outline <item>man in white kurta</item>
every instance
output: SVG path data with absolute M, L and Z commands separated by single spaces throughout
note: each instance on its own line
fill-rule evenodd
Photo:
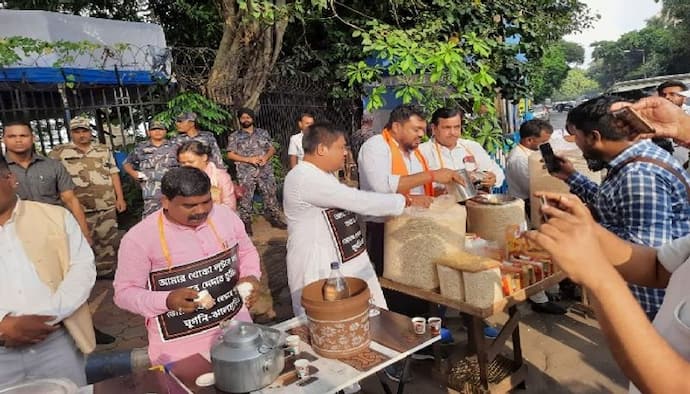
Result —
M 363 191 L 343 185 L 331 174 L 344 164 L 345 152 L 345 140 L 342 132 L 335 130 L 328 124 L 318 123 L 311 127 L 304 140 L 305 158 L 286 177 L 284 187 L 284 209 L 288 224 L 287 263 L 288 280 L 295 316 L 305 313 L 300 302 L 303 287 L 314 281 L 328 277 L 330 273 L 330 263 L 335 261 L 342 262 L 341 271 L 345 276 L 356 277 L 366 281 L 376 305 L 385 308 L 386 304 L 381 288 L 367 252 L 361 228 L 355 214 L 378 216 L 398 215 L 402 213 L 408 201 L 404 195 L 395 193 L 388 194 Z M 338 218 L 345 219 L 338 223 Z
M 484 189 L 502 185 L 505 179 L 503 171 L 499 165 L 494 161 L 480 144 L 471 140 L 460 138 L 462 127 L 462 112 L 456 109 L 446 108 L 440 108 L 433 113 L 431 122 L 433 137 L 428 141 L 420 145 L 419 149 L 428 163 L 429 169 L 433 170 L 441 168 L 447 168 L 456 170 L 465 169 L 471 174 L 483 173 L 481 185 Z
M 548 122 L 539 119 L 535 119 L 523 123 L 520 128 L 520 143 L 512 149 L 508 156 L 506 163 L 506 173 L 508 188 L 508 195 L 525 200 L 527 209 L 529 205 L 530 192 L 529 185 L 529 156 L 538 151 L 540 145 L 549 141 L 554 129 Z
M 303 141 L 304 131 L 314 123 L 314 117 L 309 113 L 301 113 L 298 123 L 299 132 L 290 137 L 288 148 L 288 153 L 290 169 L 294 168 L 298 163 L 302 161 L 304 156 Z
M 553 132 L 553 128 L 548 122 L 538 119 L 533 119 L 523 123 L 520 128 L 520 143 L 509 153 L 506 163 L 506 175 L 508 187 L 508 195 L 525 200 L 526 217 L 530 218 L 530 205 L 529 201 L 530 197 L 529 178 L 529 155 L 538 151 L 539 145 L 548 142 Z M 565 314 L 566 310 L 559 305 L 550 301 L 548 297 L 543 290 L 529 297 L 533 310 L 540 313 L 557 314 Z M 554 293 L 558 293 L 559 289 L 557 285 L 552 288 Z
M 382 193 L 402 193 L 409 197 L 416 204 L 427 207 L 431 204 L 434 194 L 433 183 L 446 184 L 453 182 L 460 183 L 464 182 L 455 171 L 447 169 L 431 170 L 418 147 L 426 130 L 426 123 L 423 113 L 415 106 L 399 106 L 392 111 L 388 122 L 381 134 L 375 135 L 368 139 L 359 150 L 358 164 L 360 189 Z M 367 247 L 378 275 L 383 275 L 383 250 L 384 246 L 383 233 L 385 217 L 372 216 L 366 217 L 367 225 Z

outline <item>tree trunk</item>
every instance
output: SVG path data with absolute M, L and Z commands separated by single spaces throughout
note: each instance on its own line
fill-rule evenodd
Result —
M 240 10 L 236 0 L 218 0 L 225 21 L 223 34 L 207 84 L 207 94 L 219 103 L 237 108 L 242 107 L 256 108 L 261 94 L 268 80 L 282 48 L 283 38 L 288 22 L 287 14 L 273 21 L 257 20 L 251 16 L 253 9 L 253 0 L 247 0 L 247 10 Z M 285 8 L 286 0 L 275 0 L 274 5 L 279 8 Z

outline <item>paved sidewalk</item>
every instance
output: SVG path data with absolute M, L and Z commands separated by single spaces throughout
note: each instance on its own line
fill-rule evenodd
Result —
M 627 382 L 613 360 L 595 320 L 583 318 L 572 313 L 561 316 L 542 315 L 532 312 L 525 304 L 519 307 L 524 316 L 520 326 L 523 350 L 529 369 L 527 393 L 627 393 Z M 108 363 L 123 362 L 116 355 L 136 349 L 131 356 L 135 368 L 144 368 L 148 362 L 145 350 L 147 339 L 142 317 L 121 310 L 112 303 L 112 281 L 98 280 L 92 293 L 91 302 L 96 327 L 116 337 L 117 341 L 110 345 L 99 345 L 90 362 L 102 369 L 109 367 Z M 286 231 L 273 229 L 260 217 L 254 225 L 254 242 L 268 272 L 269 284 L 274 300 L 274 308 L 277 314 L 276 321 L 282 321 L 292 317 L 292 313 L 286 276 L 285 257 Z M 415 362 L 411 365 L 415 378 L 406 391 L 412 393 L 447 393 L 445 387 L 432 380 L 430 371 L 432 362 Z M 372 377 L 362 382 L 363 393 L 384 393 L 376 377 Z M 465 341 L 465 332 L 450 312 L 448 322 L 456 341 Z M 103 376 L 108 373 L 124 373 L 121 368 L 112 368 L 96 376 Z M 491 319 L 493 323 L 500 324 L 506 320 L 508 316 L 497 316 Z

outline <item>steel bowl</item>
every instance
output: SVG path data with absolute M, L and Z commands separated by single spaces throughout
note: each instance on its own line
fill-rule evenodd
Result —
M 472 201 L 480 204 L 491 205 L 502 205 L 510 203 L 518 199 L 517 198 L 506 194 L 480 194 L 471 199 Z

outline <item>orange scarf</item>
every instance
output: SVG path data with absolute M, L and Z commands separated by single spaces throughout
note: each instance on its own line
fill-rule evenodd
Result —
M 391 135 L 388 129 L 384 129 L 382 132 L 382 136 L 390 148 L 392 161 L 391 166 L 392 174 L 394 175 L 407 176 L 409 173 L 404 161 L 402 153 L 399 148 L 398 145 Z M 425 172 L 429 171 L 427 162 L 419 150 L 415 148 L 414 155 L 421 164 L 424 171 Z M 433 183 L 429 182 L 424 184 L 425 196 L 434 196 Z

